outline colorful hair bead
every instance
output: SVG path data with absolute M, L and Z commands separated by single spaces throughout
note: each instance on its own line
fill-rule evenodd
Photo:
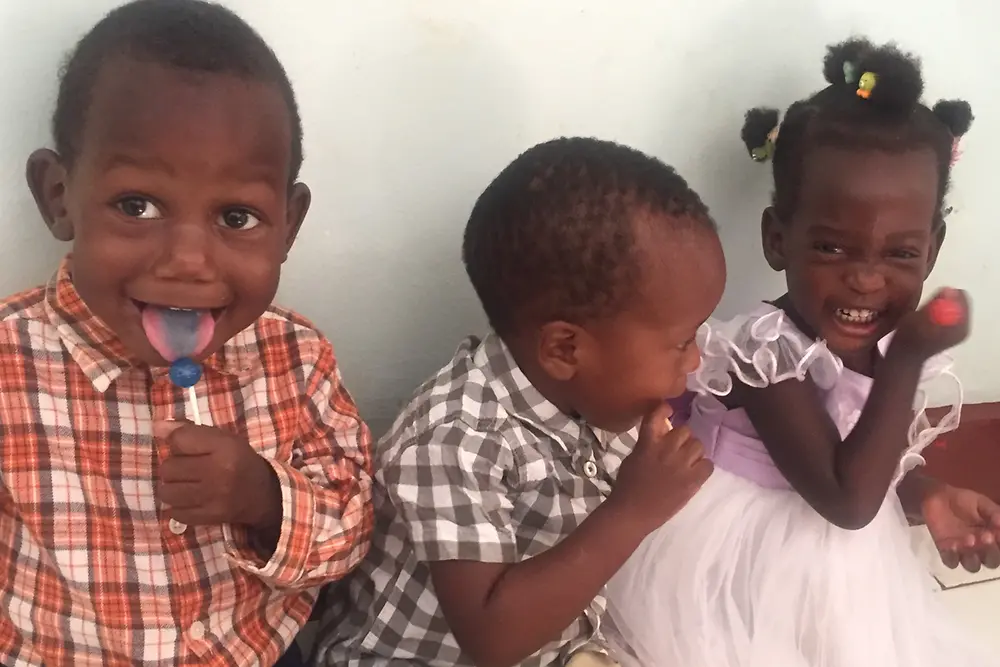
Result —
M 876 74 L 872 72 L 864 72 L 858 81 L 857 96 L 863 99 L 869 99 L 875 87 L 876 87 L 878 78 Z

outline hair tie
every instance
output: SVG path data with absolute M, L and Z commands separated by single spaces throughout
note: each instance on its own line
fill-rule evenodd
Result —
M 962 155 L 960 145 L 961 137 L 955 137 L 953 141 L 951 157 L 950 162 L 950 166 L 954 166 L 958 162 Z
M 751 150 L 751 158 L 757 162 L 763 162 L 769 160 L 773 155 L 776 142 L 780 126 L 775 126 L 768 134 L 764 145 Z
M 856 92 L 857 96 L 863 99 L 868 100 L 877 83 L 878 77 L 875 73 L 869 71 L 863 73 L 857 83 L 858 88 Z
M 843 71 L 846 84 L 851 85 L 855 84 L 858 80 L 856 74 L 856 66 L 851 61 L 845 61 L 843 64 Z

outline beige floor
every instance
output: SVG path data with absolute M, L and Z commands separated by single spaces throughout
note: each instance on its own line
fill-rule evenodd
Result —
M 981 636 L 983 640 L 1000 651 L 1000 635 L 996 631 L 996 615 L 1000 605 L 1000 571 L 984 570 L 974 575 L 961 569 L 951 570 L 945 568 L 938 558 L 926 530 L 922 528 L 913 528 L 914 548 L 926 561 L 931 572 L 941 585 L 939 593 L 948 605 L 964 622 L 968 627 Z
M 970 628 L 981 636 L 991 647 L 1000 650 L 1000 636 L 996 631 L 997 610 L 1000 609 L 1000 581 L 995 580 L 990 582 L 976 584 L 965 587 L 943 591 L 940 593 L 955 612 Z

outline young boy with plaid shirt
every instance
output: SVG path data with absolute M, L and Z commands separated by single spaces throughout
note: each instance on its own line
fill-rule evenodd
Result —
M 681 508 L 708 477 L 713 468 L 685 427 L 670 431 L 666 398 L 679 395 L 700 359 L 694 335 L 721 299 L 725 278 L 724 258 L 714 224 L 701 200 L 671 168 L 630 148 L 594 139 L 560 139 L 531 148 L 503 170 L 477 201 L 465 232 L 464 256 L 467 270 L 495 333 L 463 343 L 452 360 L 418 390 L 378 449 L 375 492 L 377 528 L 370 555 L 339 588 L 321 634 L 318 663 L 333 667 L 416 665 L 438 667 L 549 666 L 571 660 L 610 664 L 604 586 L 646 536 Z
M 213 665 L 239 667 L 293 660 L 288 648 L 310 615 L 320 586 L 347 574 L 368 551 L 372 522 L 370 498 L 370 435 L 342 383 L 330 342 L 306 319 L 272 306 L 281 268 L 309 205 L 309 190 L 296 180 L 302 157 L 301 126 L 290 83 L 275 55 L 247 24 L 220 6 L 193 0 L 140 0 L 112 11 L 78 43 L 62 75 L 54 120 L 56 151 L 39 150 L 28 159 L 28 182 L 46 223 L 58 239 L 73 242 L 72 253 L 47 285 L 6 299 L 0 305 L 0 584 L 0 663 L 8 667 Z M 153 324 L 180 311 L 198 321 L 201 379 L 193 389 L 202 425 L 194 425 L 186 391 L 170 382 Z

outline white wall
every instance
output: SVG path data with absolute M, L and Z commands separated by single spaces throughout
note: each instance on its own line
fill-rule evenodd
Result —
M 978 116 L 956 173 L 949 241 L 933 282 L 970 288 L 976 301 L 975 335 L 957 355 L 971 401 L 1000 400 L 994 333 L 1000 323 L 1000 268 L 996 264 L 1000 222 L 993 206 L 995 158 L 1000 147 L 1000 92 L 995 92 L 1000 64 L 1000 10 L 993 0 L 357 0 L 230 0 L 229 4 L 265 35 L 282 59 L 296 86 L 306 129 L 304 179 L 313 187 L 314 206 L 282 280 L 281 300 L 316 320 L 335 342 L 348 384 L 372 426 L 381 429 L 418 382 L 446 360 L 463 334 L 482 330 L 484 322 L 460 263 L 461 230 L 476 195 L 504 164 L 529 145 L 559 135 L 593 135 L 635 145 L 675 165 L 705 197 L 721 225 L 731 269 L 724 314 L 780 292 L 780 281 L 763 267 L 757 236 L 758 218 L 769 192 L 769 169 L 751 164 L 737 137 L 745 109 L 762 103 L 783 106 L 823 85 L 820 70 L 825 45 L 860 31 L 877 40 L 894 39 L 923 56 L 928 98 L 966 97 Z M 0 294 L 20 289 L 47 279 L 64 249 L 48 239 L 22 180 L 23 162 L 30 150 L 49 141 L 47 128 L 61 55 L 115 0 L 0 0 Z

